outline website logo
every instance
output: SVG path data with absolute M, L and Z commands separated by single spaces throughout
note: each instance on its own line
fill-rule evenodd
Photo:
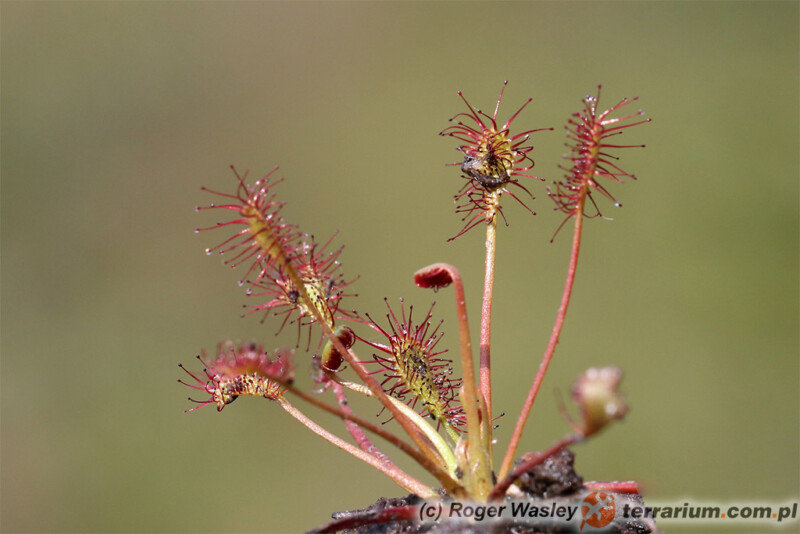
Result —
M 600 491 L 596 491 L 589 494 L 585 497 L 581 506 L 582 519 L 580 527 L 581 532 L 586 524 L 598 529 L 606 526 L 614 520 L 616 511 L 615 498 L 613 494 Z

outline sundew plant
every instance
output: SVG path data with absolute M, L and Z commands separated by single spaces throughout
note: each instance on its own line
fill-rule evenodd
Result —
M 578 378 L 571 392 L 580 417 L 569 420 L 572 430 L 544 452 L 517 455 L 518 446 L 549 365 L 554 356 L 567 312 L 578 263 L 584 220 L 600 217 L 603 202 L 619 205 L 609 189 L 636 177 L 620 167 L 618 150 L 642 146 L 620 141 L 629 128 L 649 121 L 631 107 L 636 98 L 622 100 L 607 109 L 599 108 L 601 88 L 583 99 L 581 109 L 570 117 L 566 125 L 568 152 L 562 166 L 564 177 L 545 188 L 553 208 L 563 215 L 553 226 L 554 239 L 572 225 L 572 249 L 566 270 L 565 285 L 550 338 L 541 357 L 525 354 L 532 385 L 515 421 L 510 415 L 500 418 L 492 399 L 492 365 L 508 365 L 502 359 L 492 362 L 491 342 L 495 256 L 499 220 L 507 225 L 506 210 L 531 211 L 532 193 L 545 179 L 534 174 L 533 136 L 553 128 L 517 129 L 531 98 L 504 121 L 499 116 L 505 83 L 491 115 L 472 105 L 458 92 L 465 106 L 439 135 L 455 140 L 461 159 L 443 170 L 441 180 L 452 179 L 459 223 L 455 222 L 449 242 L 470 231 L 485 231 L 485 277 L 480 309 L 479 367 L 475 370 L 465 291 L 457 267 L 442 263 L 425 266 L 412 275 L 417 286 L 437 290 L 452 286 L 457 311 L 459 344 L 456 366 L 441 342 L 444 326 L 436 319 L 434 306 L 421 309 L 386 301 L 380 312 L 364 313 L 353 309 L 355 279 L 344 276 L 340 262 L 341 248 L 332 238 L 319 241 L 283 217 L 279 187 L 289 187 L 274 169 L 255 181 L 232 167 L 235 181 L 230 192 L 206 190 L 215 200 L 197 211 L 217 214 L 222 221 L 196 230 L 203 235 L 220 237 L 206 252 L 222 254 L 226 265 L 237 268 L 248 295 L 247 312 L 278 329 L 297 328 L 297 347 L 269 350 L 260 344 L 222 341 L 213 353 L 200 353 L 201 372 L 184 368 L 189 378 L 179 382 L 195 390 L 191 411 L 210 405 L 221 411 L 241 396 L 267 398 L 318 436 L 378 470 L 407 491 L 429 501 L 448 497 L 488 503 L 516 494 L 521 476 L 563 449 L 597 434 L 605 426 L 624 417 L 628 408 L 617 391 L 623 373 L 617 367 L 591 368 Z M 344 424 L 338 429 L 324 428 L 299 408 L 303 404 L 338 416 Z M 313 386 L 305 390 L 294 384 L 295 359 L 311 361 Z M 405 453 L 431 475 L 424 481 L 402 470 L 392 458 Z M 377 407 L 370 413 L 355 414 L 347 400 L 350 395 L 372 397 Z M 636 483 L 594 482 L 584 486 L 611 491 L 636 493 Z M 501 451 L 492 435 L 498 424 L 514 424 L 510 440 Z M 380 450 L 371 439 L 381 436 L 393 449 Z

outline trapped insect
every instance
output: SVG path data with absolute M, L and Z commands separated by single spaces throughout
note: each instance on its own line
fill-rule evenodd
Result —
M 493 151 L 489 151 L 483 155 L 478 157 L 465 153 L 465 157 L 461 167 L 461 171 L 487 189 L 494 189 L 506 183 L 510 180 L 510 176 L 501 158 L 496 155 Z

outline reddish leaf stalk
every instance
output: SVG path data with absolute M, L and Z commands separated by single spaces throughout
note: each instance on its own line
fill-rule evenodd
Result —
M 350 421 L 380 437 L 386 440 L 411 457 L 425 469 L 438 477 L 437 472 L 441 472 L 442 476 L 446 476 L 446 473 L 436 464 L 412 446 L 395 435 L 382 427 L 374 424 L 351 413 L 348 413 L 329 405 L 289 384 L 281 383 L 286 390 L 318 408 L 329 413 L 337 416 L 346 421 Z
M 590 481 L 584 483 L 584 487 L 593 491 L 602 491 L 625 494 L 641 494 L 641 489 L 639 483 L 635 481 Z
M 443 287 L 452 283 L 454 287 L 458 317 L 463 383 L 464 408 L 467 418 L 467 431 L 469 439 L 469 453 L 472 462 L 478 464 L 477 472 L 488 482 L 491 469 L 491 451 L 482 451 L 481 440 L 480 419 L 478 413 L 478 399 L 472 357 L 472 348 L 463 283 L 460 273 L 456 267 L 443 263 L 438 263 L 426 267 L 417 271 L 414 276 L 415 282 L 418 286 L 425 288 L 436 288 Z M 483 418 L 489 417 L 484 413 Z
M 407 521 L 413 521 L 419 518 L 419 506 L 415 505 L 407 505 L 405 506 L 392 506 L 379 510 L 366 512 L 365 515 L 348 515 L 352 513 L 349 511 L 345 516 L 337 518 L 320 528 L 309 531 L 308 534 L 333 534 L 346 531 L 351 531 L 359 527 L 370 525 L 382 525 L 390 522 Z
M 489 501 L 502 499 L 508 489 L 514 482 L 520 476 L 570 445 L 581 441 L 585 438 L 580 434 L 569 434 L 556 443 L 543 453 L 531 453 L 530 458 L 516 466 L 509 474 L 501 478 L 500 482 L 493 488 L 489 495 Z
M 318 425 L 307 417 L 290 403 L 281 397 L 277 401 L 285 411 L 313 432 L 343 450 L 358 458 L 382 472 L 406 490 L 427 498 L 436 498 L 437 494 L 432 489 L 413 477 L 395 468 L 391 468 L 375 457 L 336 436 Z
M 385 454 L 369 439 L 361 428 L 354 422 L 345 418 L 344 421 L 348 431 L 360 448 L 364 451 L 376 457 L 389 467 L 398 468 L 386 454 Z M 353 414 L 345 395 L 343 386 L 335 381 L 331 381 L 330 383 L 342 413 L 352 416 Z
M 501 466 L 500 473 L 501 479 L 509 472 L 527 420 L 544 378 L 545 374 L 552 359 L 562 330 L 574 283 L 581 241 L 583 217 L 582 212 L 586 197 L 584 194 L 579 200 L 576 208 L 575 225 L 572 248 L 565 284 L 560 305 L 547 347 L 514 429 Z
M 486 416 L 488 420 L 492 421 L 491 370 L 491 356 L 490 352 L 491 340 L 491 318 L 493 298 L 494 272 L 495 263 L 497 227 L 497 219 L 495 214 L 487 226 L 484 288 L 481 312 L 480 347 L 480 389 L 486 404 Z

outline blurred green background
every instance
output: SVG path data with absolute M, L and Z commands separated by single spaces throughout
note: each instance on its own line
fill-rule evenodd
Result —
M 193 211 L 212 200 L 199 186 L 232 191 L 231 163 L 258 176 L 281 164 L 286 218 L 322 239 L 338 228 L 346 276 L 361 275 L 344 307 L 383 317 L 383 296 L 426 307 L 434 297 L 448 332 L 442 346 L 458 348 L 451 292 L 426 293 L 412 285 L 411 272 L 434 261 L 448 261 L 463 269 L 475 337 L 483 272 L 483 230 L 446 243 L 461 227 L 450 198 L 460 186 L 453 140 L 436 136 L 463 107 L 455 92 L 461 89 L 475 106 L 491 109 L 504 79 L 510 79 L 501 118 L 534 99 L 514 125 L 518 128 L 556 127 L 534 136 L 536 172 L 550 180 L 560 178 L 566 120 L 602 82 L 601 108 L 636 94 L 653 123 L 627 131 L 623 139 L 648 148 L 622 151 L 622 166 L 640 180 L 608 189 L 625 205 L 587 223 L 575 292 L 561 343 L 524 438 L 522 450 L 544 449 L 568 429 L 558 413 L 555 389 L 566 395 L 574 378 L 588 366 L 618 364 L 627 371 L 623 387 L 632 409 L 626 421 L 576 449 L 578 471 L 588 480 L 637 479 L 645 485 L 649 500 L 778 501 L 800 496 L 798 383 L 798 3 L 675 3 L 2 3 L 2 525 L 4 532 L 299 532 L 325 522 L 333 511 L 365 506 L 379 497 L 403 494 L 392 482 L 315 437 L 271 403 L 246 398 L 220 414 L 210 407 L 186 415 L 188 390 L 176 383 L 179 361 L 198 369 L 193 355 L 227 337 L 293 345 L 293 328 L 274 338 L 276 323 L 238 317 L 246 300 L 236 273 L 202 252 L 225 236 L 192 232 L 219 220 L 222 214 Z M 570 241 L 569 229 L 548 243 L 559 222 L 542 185 L 533 182 L 535 218 L 508 199 L 499 239 L 494 332 L 495 410 L 506 412 L 496 436 L 503 447 L 546 345 L 562 288 Z M 298 354 L 300 381 L 305 385 L 308 355 Z M 371 417 L 376 407 L 356 403 L 360 412 Z M 696 527 L 664 525 L 670 531 L 698 531 Z M 318 419 L 344 435 L 336 420 Z

